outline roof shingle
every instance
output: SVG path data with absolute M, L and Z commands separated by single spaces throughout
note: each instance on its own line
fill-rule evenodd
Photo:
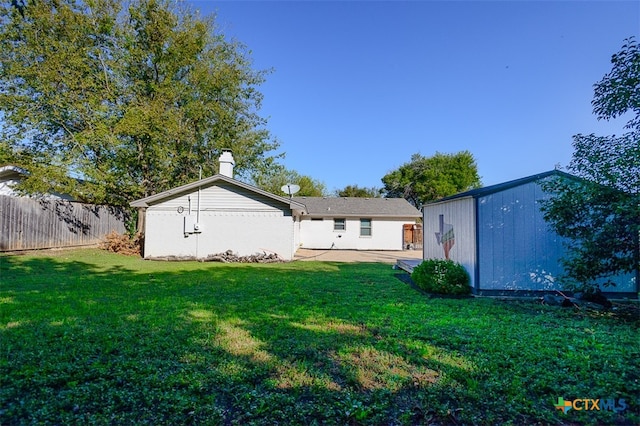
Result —
M 416 218 L 421 216 L 421 213 L 404 198 L 371 198 L 349 197 L 293 197 L 294 201 L 305 205 L 310 216 L 335 217 L 405 217 Z

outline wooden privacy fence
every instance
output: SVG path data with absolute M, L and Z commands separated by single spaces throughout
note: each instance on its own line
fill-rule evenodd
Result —
M 423 249 L 423 233 L 422 224 L 416 223 L 414 224 L 403 224 L 403 249 Z
M 124 234 L 127 212 L 121 208 L 80 203 L 57 199 L 37 199 L 21 197 L 0 196 L 0 251 L 8 251 L 93 245 L 98 244 L 109 232 L 114 231 Z

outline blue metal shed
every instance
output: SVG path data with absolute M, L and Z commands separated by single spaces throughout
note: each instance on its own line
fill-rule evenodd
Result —
M 454 195 L 423 206 L 424 234 L 423 258 L 448 258 L 462 264 L 470 274 L 474 293 L 487 295 L 529 293 L 562 289 L 557 278 L 563 272 L 560 260 L 566 250 L 561 237 L 557 235 L 545 221 L 540 206 L 541 202 L 551 196 L 543 190 L 540 183 L 545 179 L 558 175 L 571 179 L 578 179 L 572 175 L 556 170 L 535 175 L 496 185 L 481 188 Z M 638 297 L 638 276 L 637 272 L 614 277 L 615 287 L 605 287 L 605 293 L 610 293 L 616 297 Z

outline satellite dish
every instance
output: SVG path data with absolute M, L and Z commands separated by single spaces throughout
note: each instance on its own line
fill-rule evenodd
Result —
M 286 184 L 281 187 L 282 191 L 287 194 L 291 197 L 292 195 L 296 193 L 300 190 L 300 186 L 299 185 L 291 184 Z

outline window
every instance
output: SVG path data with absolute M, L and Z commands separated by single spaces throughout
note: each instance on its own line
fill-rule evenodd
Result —
M 338 218 L 334 219 L 334 231 L 345 231 L 346 229 L 345 219 L 336 219 Z
M 370 219 L 360 219 L 360 236 L 371 236 L 372 234 L 372 220 Z

